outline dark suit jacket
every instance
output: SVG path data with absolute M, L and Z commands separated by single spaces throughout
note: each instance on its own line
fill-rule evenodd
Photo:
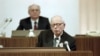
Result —
M 53 43 L 54 35 L 52 31 L 50 30 L 46 30 L 48 31 L 42 31 L 38 37 L 38 41 L 37 46 L 40 47 L 53 47 Z M 72 50 L 76 50 L 75 39 L 66 33 L 64 31 L 61 37 L 61 41 L 59 42 L 65 43 L 63 42 L 68 41 L 69 45 L 71 49 Z
M 48 18 L 46 18 L 41 16 L 39 17 L 38 26 L 38 30 L 43 30 L 50 29 L 50 24 Z M 32 26 L 30 18 L 31 17 L 27 17 L 27 18 L 21 20 L 19 25 L 17 29 L 18 30 L 23 30 L 23 29 L 27 30 L 32 29 Z

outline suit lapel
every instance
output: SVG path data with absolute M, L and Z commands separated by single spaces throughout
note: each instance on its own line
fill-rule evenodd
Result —
M 31 17 L 27 18 L 27 27 L 30 29 L 32 29 L 32 24 L 30 18 Z
M 65 39 L 66 41 L 65 33 L 64 31 L 61 37 L 60 43 L 64 43 Z
M 49 47 L 53 47 L 53 37 L 54 37 L 52 32 L 51 30 L 47 38 L 47 44 Z
M 39 16 L 38 27 L 38 29 L 40 29 L 42 25 L 43 22 L 41 20 Z

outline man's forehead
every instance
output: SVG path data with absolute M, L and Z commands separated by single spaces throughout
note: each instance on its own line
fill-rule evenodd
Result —
M 34 5 L 29 6 L 29 9 L 32 9 L 30 10 L 35 9 L 39 9 L 41 8 L 37 5 L 33 4 Z
M 39 9 L 39 7 L 37 6 L 31 6 L 30 9 Z
M 64 20 L 63 22 L 62 17 L 54 17 L 51 19 L 51 23 L 64 23 Z
M 63 23 L 63 21 L 61 20 L 54 20 L 50 23 Z

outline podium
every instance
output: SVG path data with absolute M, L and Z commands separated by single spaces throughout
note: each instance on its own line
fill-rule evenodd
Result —
M 0 48 L 0 56 L 93 56 L 93 53 L 90 51 L 73 51 L 69 52 L 62 48 L 41 48 L 35 47 L 37 48 Z
M 100 40 L 100 36 L 97 37 L 93 36 L 94 37 L 90 36 L 80 35 L 79 36 L 75 36 L 76 41 L 76 45 L 77 51 L 92 51 L 94 56 L 100 56 L 100 44 L 99 46 Z M 12 37 L 14 38 L 0 38 L 0 45 L 3 45 L 4 49 L 6 47 L 35 47 L 37 42 L 37 37 L 28 38 L 20 37 L 16 38 Z

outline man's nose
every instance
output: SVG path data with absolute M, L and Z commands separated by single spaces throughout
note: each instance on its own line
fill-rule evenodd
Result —
M 57 27 L 55 24 L 54 28 L 56 29 Z

